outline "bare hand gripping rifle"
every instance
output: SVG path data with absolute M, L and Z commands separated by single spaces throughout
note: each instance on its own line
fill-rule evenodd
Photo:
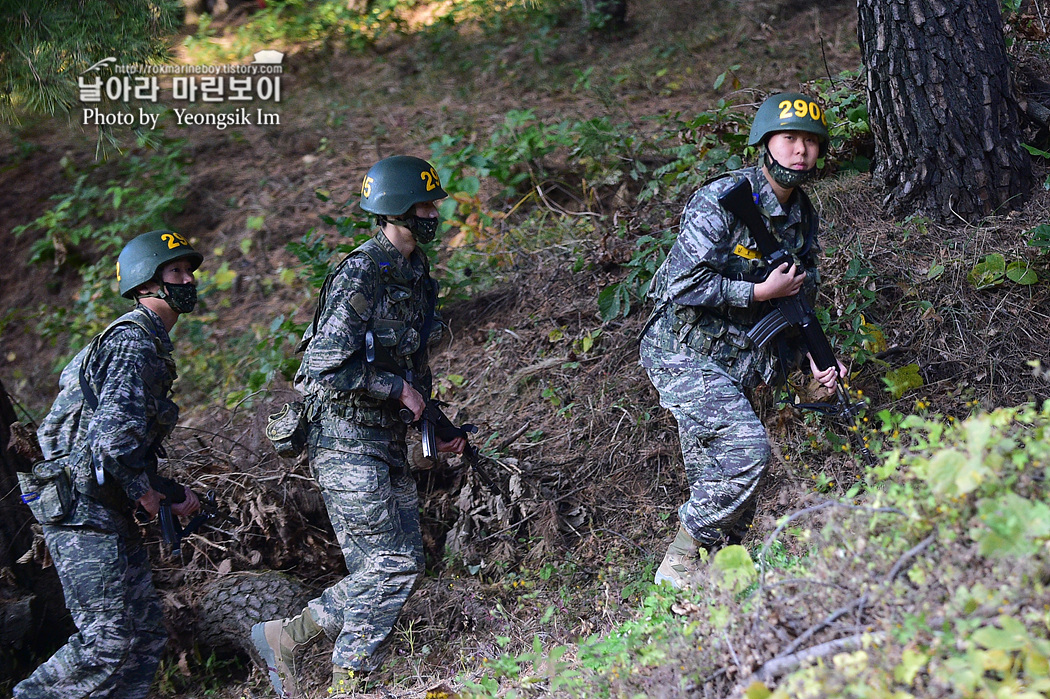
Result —
M 169 548 L 171 558 L 181 557 L 181 543 L 184 538 L 193 534 L 204 524 L 211 520 L 215 520 L 232 524 L 240 524 L 217 507 L 214 491 L 209 491 L 206 496 L 199 497 L 200 510 L 183 528 L 171 509 L 172 505 L 184 502 L 186 498 L 184 487 L 167 478 L 159 478 L 151 483 L 152 487 L 165 497 L 161 500 L 158 516 L 163 541 Z M 136 521 L 143 524 L 148 523 L 150 517 L 141 506 L 135 512 Z
M 437 458 L 438 450 L 437 440 L 448 442 L 460 437 L 464 438 L 466 445 L 462 454 L 464 460 L 475 472 L 486 487 L 493 493 L 502 494 L 499 489 L 489 476 L 479 465 L 479 453 L 469 440 L 469 434 L 477 433 L 478 429 L 474 424 L 455 425 L 444 413 L 441 408 L 442 403 L 430 397 L 429 392 L 417 382 L 414 372 L 410 369 L 402 371 L 399 366 L 388 357 L 382 347 L 377 347 L 373 331 L 367 330 L 365 336 L 365 357 L 367 362 L 398 376 L 408 383 L 423 396 L 425 405 L 421 418 L 416 423 L 413 412 L 404 406 L 399 411 L 399 417 L 405 424 L 414 425 L 420 430 L 424 457 L 433 461 Z
M 836 401 L 832 403 L 813 403 L 797 404 L 798 408 L 807 409 L 848 420 L 855 420 L 865 404 L 861 402 L 851 403 L 847 390 L 841 378 L 837 376 L 837 363 L 834 352 L 806 296 L 800 291 L 794 295 L 772 299 L 773 310 L 760 320 L 748 333 L 748 337 L 760 348 L 787 328 L 796 328 L 819 370 L 836 369 Z M 745 225 L 756 242 L 766 263 L 763 278 L 784 263 L 794 263 L 793 258 L 769 231 L 755 200 L 750 180 L 743 178 L 718 198 L 720 205 Z M 875 458 L 862 442 L 859 449 L 866 462 L 873 463 Z

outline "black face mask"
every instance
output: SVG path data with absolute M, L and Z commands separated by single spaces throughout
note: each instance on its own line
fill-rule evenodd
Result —
M 434 240 L 438 226 L 440 222 L 440 218 L 423 218 L 416 216 L 412 216 L 408 221 L 407 227 L 413 234 L 418 243 L 425 244 Z
M 173 310 L 179 313 L 189 313 L 193 311 L 197 302 L 197 292 L 196 285 L 192 283 L 180 284 L 173 284 L 164 282 L 162 285 L 164 292 L 163 298 Z

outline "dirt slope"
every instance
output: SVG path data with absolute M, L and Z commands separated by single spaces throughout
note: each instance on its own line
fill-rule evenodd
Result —
M 572 273 L 575 256 L 560 248 L 519 255 L 503 283 L 479 297 L 444 308 L 453 333 L 433 362 L 436 377 L 466 376 L 464 386 L 447 385 L 453 417 L 479 424 L 479 441 L 496 459 L 487 466 L 513 498 L 496 498 L 462 470 L 438 468 L 420 474 L 430 574 L 399 625 L 392 663 L 379 674 L 394 696 L 415 696 L 436 681 L 477 670 L 477 658 L 499 655 L 498 636 L 530 640 L 551 604 L 562 623 L 552 640 L 571 639 L 608 628 L 630 612 L 619 593 L 658 560 L 674 527 L 674 509 L 685 493 L 675 426 L 636 363 L 636 343 L 644 313 L 599 327 L 596 292 L 620 274 L 601 238 L 592 234 L 578 245 L 594 273 Z M 852 2 L 647 2 L 632 4 L 631 32 L 604 45 L 561 42 L 536 57 L 509 40 L 483 71 L 465 72 L 471 53 L 440 58 L 412 37 L 389 42 L 365 56 L 303 50 L 291 55 L 281 126 L 229 132 L 184 128 L 191 179 L 183 212 L 170 223 L 206 252 L 218 249 L 238 277 L 225 302 L 215 304 L 215 335 L 230 340 L 282 313 L 304 322 L 314 308 L 310 290 L 266 283 L 297 261 L 284 249 L 355 193 L 367 165 L 394 152 L 428 155 L 429 143 L 459 128 L 485 135 L 512 109 L 530 108 L 550 119 L 612 114 L 646 129 L 646 116 L 711 106 L 720 94 L 710 88 L 716 76 L 735 64 L 740 82 L 756 89 L 793 88 L 801 81 L 859 66 Z M 862 178 L 817 189 L 817 200 L 833 225 L 828 244 L 882 251 L 877 304 L 891 344 L 906 348 L 893 362 L 923 361 L 943 410 L 962 410 L 969 401 L 1019 400 L 1047 389 L 1025 372 L 1025 359 L 1049 355 L 1045 334 L 1033 333 L 1030 315 L 1046 314 L 1045 283 L 1022 298 L 1005 290 L 981 295 L 965 290 L 964 265 L 1007 236 L 1021 249 L 1020 231 L 1048 217 L 1050 198 L 1040 193 L 1025 211 L 981 229 L 912 233 L 890 221 L 870 220 L 877 196 Z M 187 404 L 174 459 L 198 489 L 215 489 L 241 522 L 233 542 L 214 535 L 194 545 L 183 568 L 160 564 L 157 576 L 176 624 L 203 584 L 217 574 L 267 568 L 288 571 L 314 589 L 341 575 L 340 561 L 305 464 L 277 461 L 260 435 L 266 413 L 286 399 L 287 385 L 277 384 L 246 409 Z M 55 393 L 54 349 L 37 339 L 30 311 L 41 303 L 65 304 L 74 290 L 74 274 L 16 264 L 0 267 L 1 376 L 9 390 L 39 417 Z M 11 260 L 25 260 L 30 240 L 12 237 L 11 229 L 43 212 L 49 195 L 69 188 L 58 161 L 64 156 L 85 164 L 93 156 L 93 136 L 58 122 L 3 136 L 0 178 L 0 238 Z M 849 460 L 825 455 L 820 463 L 775 467 L 755 526 L 759 533 L 811 494 L 814 472 L 844 484 L 857 470 Z M 933 316 L 893 315 L 918 285 L 905 284 L 906 271 L 945 262 L 942 241 L 956 239 L 949 268 L 954 280 L 932 289 Z M 202 688 L 179 674 L 199 670 L 185 627 L 176 628 L 176 653 L 155 696 L 198 696 Z M 794 447 L 820 435 L 819 425 L 776 413 L 767 394 L 759 401 L 779 442 Z M 235 667 L 214 697 L 267 696 L 262 676 Z M 588 69 L 626 76 L 609 94 L 575 88 L 566 75 Z M 311 687 L 323 696 L 327 648 L 318 648 L 307 661 Z M 844 254 L 829 260 L 830 299 L 849 259 Z M 989 321 L 981 342 L 968 332 L 976 315 Z M 593 348 L 583 353 L 572 342 L 601 329 Z M 528 595 L 506 583 L 515 575 L 533 582 Z M 876 395 L 881 387 L 873 371 L 857 379 Z M 671 226 L 684 202 L 668 202 L 664 219 Z M 444 71 L 418 66 L 424 60 L 447 61 Z M 332 204 L 319 203 L 315 190 L 331 191 Z M 249 227 L 249 217 L 261 217 L 262 229 Z M 1010 346 L 1025 350 L 1003 360 Z

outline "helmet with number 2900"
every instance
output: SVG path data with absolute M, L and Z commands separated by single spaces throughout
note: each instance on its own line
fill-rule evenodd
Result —
M 764 144 L 772 134 L 784 131 L 799 131 L 813 133 L 819 137 L 821 146 L 820 155 L 826 154 L 829 138 L 825 112 L 818 102 L 811 97 L 798 93 L 780 93 L 768 97 L 760 106 L 751 127 L 748 145 Z

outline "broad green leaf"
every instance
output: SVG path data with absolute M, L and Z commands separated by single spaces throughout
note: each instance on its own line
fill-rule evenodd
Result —
M 894 399 L 898 399 L 910 390 L 922 387 L 924 383 L 917 364 L 910 364 L 898 369 L 888 371 L 882 380 L 886 385 Z
M 1017 260 L 1010 263 L 1006 269 L 1006 274 L 1007 278 L 1016 283 L 1023 285 L 1031 285 L 1037 283 L 1039 279 L 1038 273 L 1032 267 L 1029 262 Z
M 912 683 L 917 675 L 926 665 L 930 656 L 921 652 L 906 648 L 902 654 L 901 662 L 898 666 L 894 668 L 894 678 L 898 681 L 908 685 Z
M 237 276 L 236 272 L 229 269 L 228 263 L 223 262 L 219 269 L 213 274 L 213 281 L 217 289 L 222 290 L 228 290 Z
M 768 697 L 772 696 L 772 693 L 764 683 L 759 681 L 756 681 L 751 683 L 745 691 L 744 694 L 745 699 L 768 699 Z
M 971 639 L 980 646 L 991 651 L 1016 651 L 1024 649 L 1029 644 L 1029 634 L 1022 624 L 1015 619 L 1007 616 L 999 617 L 999 623 L 1003 625 L 1003 629 L 987 626 L 977 630 L 972 634 Z M 989 659 L 993 663 L 997 663 L 996 659 Z
M 936 453 L 926 466 L 924 478 L 936 494 L 954 497 L 968 494 L 977 488 L 989 475 L 989 471 L 979 460 L 967 458 L 966 454 L 954 449 L 947 449 Z
M 1005 276 L 1006 268 L 1005 258 L 1000 254 L 994 253 L 986 256 L 976 264 L 968 275 L 968 279 L 978 290 L 992 287 L 1002 282 Z
M 935 279 L 939 277 L 944 273 L 945 269 L 944 265 L 938 264 L 934 264 L 929 270 L 927 274 L 927 280 L 930 281 Z
M 734 592 L 740 592 L 750 585 L 758 576 L 752 558 L 745 547 L 738 545 L 732 545 L 721 549 L 715 554 L 712 563 L 712 567 L 721 573 L 721 586 Z

